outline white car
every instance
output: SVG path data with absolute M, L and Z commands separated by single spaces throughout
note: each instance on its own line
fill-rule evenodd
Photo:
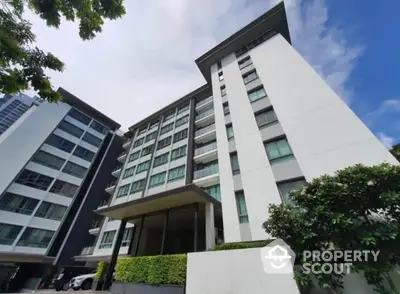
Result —
M 71 288 L 76 291 L 80 289 L 85 290 L 90 290 L 92 286 L 96 273 L 91 273 L 89 274 L 88 274 L 77 276 L 71 279 L 70 284 L 70 288 Z

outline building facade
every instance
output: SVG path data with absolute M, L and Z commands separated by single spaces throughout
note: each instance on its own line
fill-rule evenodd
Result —
M 57 104 L 44 102 L 30 107 L 15 124 L 4 133 L 0 145 L 1 178 L 0 183 L 0 240 L 1 282 L 5 281 L 9 269 L 14 268 L 19 269 L 13 283 L 19 288 L 35 289 L 42 276 L 50 273 L 55 266 L 74 263 L 71 257 L 79 254 L 81 249 L 93 236 L 88 233 L 92 223 L 86 220 L 95 218 L 93 211 L 99 204 L 106 184 L 109 180 L 110 174 L 122 145 L 122 140 L 116 133 L 120 126 L 115 122 L 66 91 L 59 89 L 64 101 Z

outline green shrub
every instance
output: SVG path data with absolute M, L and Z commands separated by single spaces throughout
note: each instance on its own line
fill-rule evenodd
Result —
M 144 256 L 140 257 L 119 258 L 116 267 L 116 273 L 115 277 L 117 281 L 136 284 L 141 283 L 152 285 L 158 285 L 162 284 L 169 285 L 184 285 L 186 282 L 186 274 L 187 258 L 186 254 L 181 254 L 177 255 Z
M 237 249 L 239 249 L 260 248 L 265 246 L 275 240 L 273 239 L 269 239 L 267 240 L 258 241 L 244 242 L 225 243 L 223 244 L 217 245 L 212 249 L 208 250 L 211 251 L 232 250 Z
M 107 273 L 109 265 L 109 263 L 105 261 L 100 261 L 97 266 L 97 272 L 96 270 L 95 280 L 99 281 L 103 280 L 104 275 Z

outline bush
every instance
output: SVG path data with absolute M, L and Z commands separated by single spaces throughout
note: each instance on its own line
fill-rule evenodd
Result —
M 109 263 L 105 261 L 100 261 L 97 266 L 97 272 L 96 270 L 95 280 L 99 281 L 103 280 L 104 276 L 107 272 L 108 271 Z
M 140 257 L 119 258 L 116 267 L 116 273 L 115 277 L 117 281 L 138 284 L 140 283 L 152 285 L 158 285 L 162 284 L 167 285 L 184 285 L 186 282 L 186 276 L 187 258 L 186 254 L 181 254 L 177 255 L 144 256 Z
M 258 241 L 244 242 L 225 243 L 223 244 L 217 245 L 212 249 L 208 250 L 211 251 L 232 250 L 237 249 L 239 249 L 260 248 L 265 246 L 275 240 L 273 239 L 269 239 L 267 240 Z

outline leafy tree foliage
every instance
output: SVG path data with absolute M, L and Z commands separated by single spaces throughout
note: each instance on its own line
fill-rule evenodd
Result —
M 390 151 L 395 158 L 400 162 L 400 143 L 392 147 L 391 151 Z
M 302 251 L 307 250 L 326 250 L 337 248 L 344 250 L 369 250 L 380 251 L 377 263 L 371 259 L 367 261 L 353 261 L 352 271 L 362 273 L 369 284 L 373 285 L 378 293 L 397 293 L 389 274 L 400 263 L 400 167 L 385 163 L 371 167 L 357 165 L 337 171 L 333 176 L 325 175 L 315 179 L 302 188 L 291 192 L 289 196 L 296 205 L 271 205 L 269 209 L 271 216 L 263 225 L 267 233 L 275 237 L 281 238 L 287 242 L 296 253 L 300 255 L 300 260 L 303 260 Z M 313 274 L 321 286 L 328 286 L 334 290 L 343 288 L 342 274 Z M 307 287 L 310 278 L 303 275 L 296 276 L 296 280 Z M 386 292 L 384 286 L 385 282 L 389 284 L 393 292 Z
M 51 102 L 59 101 L 61 97 L 52 87 L 49 78 L 45 73 L 45 70 L 63 71 L 64 63 L 50 53 L 46 53 L 34 46 L 35 36 L 31 30 L 31 24 L 22 18 L 24 10 L 27 6 L 44 20 L 48 26 L 58 28 L 62 17 L 70 21 L 79 21 L 79 35 L 84 40 L 89 40 L 95 37 L 100 32 L 105 19 L 117 19 L 125 14 L 123 0 L 0 0 L 0 92 L 7 94 L 13 94 L 33 87 L 41 97 Z

